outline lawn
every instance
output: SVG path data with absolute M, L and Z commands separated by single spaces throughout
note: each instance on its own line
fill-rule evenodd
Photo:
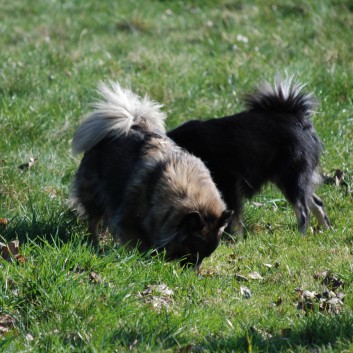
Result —
M 7 352 L 319 352 L 353 352 L 353 142 L 353 6 L 351 0 L 234 0 L 146 1 L 110 0 L 2 0 L 0 6 L 0 239 L 3 244 L 0 262 L 0 351 Z M 245 205 L 246 239 L 227 236 L 214 254 L 203 263 L 199 274 L 158 257 L 143 255 L 107 241 L 98 252 L 86 244 L 86 226 L 67 205 L 71 182 L 80 159 L 71 154 L 71 139 L 80 121 L 96 98 L 96 84 L 102 80 L 117 80 L 142 95 L 146 93 L 164 105 L 168 130 L 192 118 L 208 119 L 234 113 L 243 108 L 242 96 L 263 79 L 272 80 L 276 73 L 288 72 L 307 85 L 306 89 L 314 93 L 320 104 L 312 120 L 325 147 L 320 168 L 328 181 L 316 190 L 324 201 L 334 229 L 319 232 L 315 219 L 305 237 L 297 232 L 294 213 L 281 194 L 271 186 Z M 344 172 L 344 178 L 334 177 L 336 170 Z M 6 252 L 6 243 L 12 250 L 12 255 Z

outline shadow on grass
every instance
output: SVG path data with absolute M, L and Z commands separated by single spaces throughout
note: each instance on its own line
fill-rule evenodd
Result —
M 327 347 L 334 348 L 341 350 L 349 348 L 352 343 L 353 335 L 352 326 L 353 328 L 353 316 L 348 314 L 336 315 L 328 315 L 317 314 L 305 319 L 307 320 L 300 326 L 292 329 L 283 329 L 281 335 L 272 335 L 268 332 L 255 328 L 249 328 L 243 336 L 236 335 L 233 337 L 210 337 L 203 340 L 208 342 L 200 344 L 201 349 L 207 349 L 211 351 L 215 351 L 228 352 L 232 351 L 257 352 L 285 352 L 289 349 L 297 352 L 318 349 L 318 351 Z
M 58 240 L 65 243 L 69 241 L 72 237 L 72 235 L 78 232 L 85 233 L 85 224 L 79 221 L 77 215 L 71 210 L 61 210 L 46 217 L 37 217 L 35 213 L 30 217 L 16 217 L 10 220 L 6 228 L 1 233 L 1 238 L 7 242 L 18 239 L 20 243 L 25 243 L 28 241 L 38 241 L 42 239 L 50 243 Z
M 161 319 L 157 328 L 154 323 L 149 327 L 142 325 L 137 329 L 126 324 L 121 328 L 111 332 L 108 339 L 107 344 L 113 348 L 121 347 L 122 349 L 126 348 L 130 350 L 135 349 L 138 351 L 146 346 L 163 348 L 167 350 L 174 349 L 179 352 L 286 352 L 290 351 L 301 352 L 313 351 L 318 352 L 325 348 L 342 350 L 351 348 L 353 334 L 352 330 L 353 324 L 353 317 L 347 314 L 337 315 L 332 316 L 319 314 L 305 319 L 301 326 L 291 329 L 284 329 L 282 333 L 278 335 L 272 335 L 268 332 L 255 328 L 244 329 L 241 333 L 238 331 L 232 336 L 226 337 L 219 333 L 204 337 L 199 340 L 192 338 L 188 340 L 188 337 L 179 337 L 180 327 L 177 325 L 164 322 Z

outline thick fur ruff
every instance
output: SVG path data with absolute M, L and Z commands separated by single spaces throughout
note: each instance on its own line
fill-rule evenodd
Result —
M 165 249 L 168 259 L 184 258 L 184 262 L 200 265 L 203 258 L 210 255 L 218 245 L 222 231 L 231 217 L 207 169 L 201 160 L 184 151 L 165 135 L 164 122 L 165 116 L 160 110 L 160 105 L 151 101 L 147 97 L 141 98 L 130 91 L 122 88 L 116 83 L 108 85 L 100 84 L 99 91 L 103 100 L 96 104 L 96 110 L 83 121 L 73 138 L 73 149 L 76 153 L 85 152 L 74 181 L 71 200 L 80 215 L 88 218 L 90 232 L 94 245 L 98 243 L 97 232 L 100 221 L 105 220 L 116 239 L 145 251 L 149 249 Z
M 230 209 L 234 210 L 233 218 L 227 230 L 231 231 L 235 226 L 240 233 L 242 229 L 242 220 L 243 198 L 250 198 L 259 191 L 264 184 L 271 182 L 278 186 L 295 210 L 299 230 L 305 232 L 308 226 L 310 209 L 323 227 L 330 227 L 330 223 L 324 209 L 322 201 L 314 194 L 314 188 L 320 179 L 317 171 L 322 147 L 310 119 L 316 103 L 312 94 L 303 92 L 303 84 L 293 82 L 293 77 L 283 80 L 276 78 L 273 86 L 265 82 L 256 89 L 254 93 L 245 96 L 246 110 L 232 116 L 204 121 L 194 120 L 188 122 L 169 132 L 168 136 L 179 145 L 204 161 Z

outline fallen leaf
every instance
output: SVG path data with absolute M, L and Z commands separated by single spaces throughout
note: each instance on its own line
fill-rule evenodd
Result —
M 334 291 L 338 289 L 340 287 L 344 285 L 344 281 L 331 274 L 329 274 L 323 281 L 322 283 L 326 285 L 326 286 Z
M 1 336 L 1 335 L 10 331 L 14 326 L 16 320 L 11 316 L 7 314 L 0 314 L 0 338 Z
M 302 297 L 306 299 L 310 299 L 315 298 L 315 296 L 318 294 L 314 291 L 310 291 L 306 290 L 302 293 Z
M 338 314 L 342 309 L 343 303 L 339 298 L 335 297 L 321 303 L 320 304 L 319 310 L 327 312 L 331 314 Z
M 248 278 L 240 274 L 235 274 L 235 277 L 237 281 L 242 281 L 247 282 L 248 280 Z
M 272 264 L 264 263 L 263 265 L 268 268 L 270 269 L 274 266 Z
M 17 167 L 22 170 L 26 170 L 31 169 L 35 162 L 36 162 L 37 158 L 30 157 L 28 162 L 22 164 Z
M 344 174 L 343 170 L 339 169 L 334 169 L 330 171 L 335 173 L 333 175 L 332 177 L 328 175 L 323 175 L 324 183 L 327 184 L 333 184 L 337 187 L 341 186 L 346 188 L 346 195 L 350 194 L 350 188 L 348 184 L 344 179 Z
M 160 284 L 158 285 L 148 285 L 146 289 L 142 292 L 142 295 L 147 295 L 152 293 L 153 292 L 163 295 L 165 295 L 170 296 L 174 294 L 172 290 L 171 290 L 164 284 Z
M 262 280 L 263 278 L 258 272 L 254 271 L 255 272 L 252 272 L 248 274 L 249 278 L 253 279 L 254 280 Z
M 27 262 L 27 258 L 24 256 L 20 254 L 19 254 L 15 256 L 15 260 L 16 259 L 18 263 L 23 264 L 26 262 Z
M 5 218 L 0 218 L 0 227 L 1 227 L 5 228 L 7 226 L 8 220 Z
M 314 291 L 301 290 L 297 292 L 301 295 L 301 299 L 298 301 L 297 308 L 303 310 L 306 314 L 310 311 L 313 311 L 318 308 L 322 312 L 327 312 L 330 314 L 336 314 L 340 312 L 342 308 L 343 304 L 344 293 L 342 292 L 339 293 L 339 296 L 332 291 L 326 289 L 322 293 L 318 293 Z
M 342 301 L 344 300 L 345 294 L 343 292 L 339 292 L 336 296 L 338 298 Z
M 319 272 L 318 271 L 315 275 L 314 273 L 314 278 L 317 279 L 322 279 L 326 277 L 329 273 L 329 271 L 327 270 Z
M 252 294 L 249 288 L 245 287 L 246 286 L 241 286 L 240 288 L 240 292 L 243 297 L 243 298 L 248 299 L 250 299 L 252 295 Z
M 151 305 L 153 309 L 159 312 L 164 308 L 170 311 L 173 301 L 172 297 L 174 294 L 173 290 L 169 289 L 165 284 L 160 284 L 156 285 L 148 285 L 145 290 L 138 294 L 142 299 L 143 297 L 144 302 Z
M 33 337 L 29 332 L 25 337 L 26 340 L 28 341 L 32 341 L 35 339 Z
M 93 271 L 92 270 L 89 274 L 89 278 L 90 282 L 97 284 L 97 283 L 101 283 L 102 281 L 101 277 L 95 272 Z
M 344 281 L 340 279 L 329 271 L 328 270 L 324 270 L 326 271 L 319 272 L 314 275 L 314 278 L 317 279 L 321 279 L 321 283 L 325 285 L 330 289 L 334 291 L 338 289 L 339 287 L 343 287 L 344 285 Z
M 7 261 L 9 262 L 10 261 L 18 255 L 19 255 L 19 242 L 18 240 L 14 240 L 7 244 L 0 243 L 1 249 L 1 257 Z
M 263 265 L 268 268 L 270 269 L 273 268 L 277 268 L 281 265 L 280 264 L 279 262 L 275 262 L 275 264 L 273 265 L 268 263 L 264 263 Z

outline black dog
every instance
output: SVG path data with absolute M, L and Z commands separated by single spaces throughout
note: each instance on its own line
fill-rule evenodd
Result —
M 272 182 L 279 188 L 295 210 L 299 230 L 305 233 L 309 222 L 309 209 L 316 217 L 320 225 L 326 228 L 331 227 L 329 220 L 324 210 L 324 206 L 319 197 L 314 194 L 314 187 L 320 180 L 317 170 L 319 162 L 322 146 L 310 120 L 315 101 L 312 94 L 303 92 L 303 85 L 293 82 L 292 78 L 281 80 L 277 78 L 273 87 L 268 83 L 264 83 L 253 93 L 245 97 L 246 110 L 235 115 L 206 121 L 192 120 L 169 132 L 168 136 L 178 144 L 203 160 L 210 170 L 216 184 L 222 193 L 229 208 L 235 211 L 228 231 L 236 227 L 238 231 L 242 232 L 242 218 L 243 198 L 249 198 L 259 192 L 262 186 L 268 182 Z

